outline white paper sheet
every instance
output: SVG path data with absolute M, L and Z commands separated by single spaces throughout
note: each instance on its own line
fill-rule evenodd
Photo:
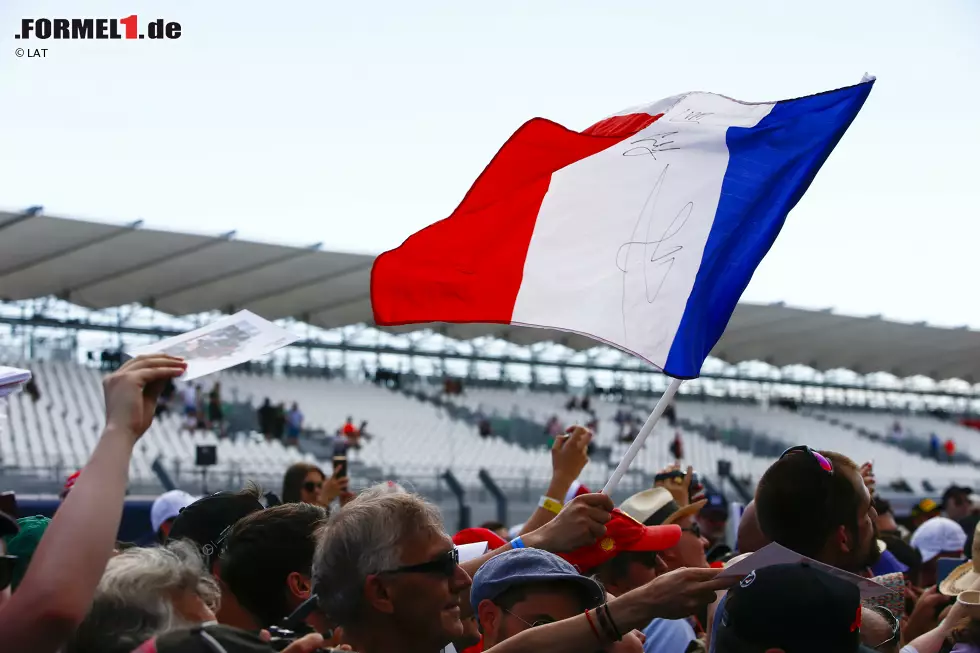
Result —
M 130 356 L 163 353 L 184 358 L 188 364 L 186 373 L 182 376 L 181 380 L 191 380 L 252 360 L 295 342 L 300 337 L 248 311 L 241 311 L 233 315 L 220 319 L 205 327 L 142 347 L 126 351 Z
M 12 367 L 0 366 L 0 397 L 7 396 L 20 388 L 20 386 L 30 380 L 32 375 L 30 371 Z
M 803 562 L 854 584 L 860 588 L 862 600 L 894 593 L 891 589 L 860 576 L 852 574 L 801 555 L 790 550 L 776 543 L 772 543 L 726 568 L 719 576 L 739 576 L 746 575 L 754 570 L 778 564 L 790 564 Z

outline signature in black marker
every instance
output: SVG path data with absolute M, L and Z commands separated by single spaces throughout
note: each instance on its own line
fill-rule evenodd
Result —
M 700 124 L 700 120 L 714 114 L 710 112 L 699 112 L 688 109 L 679 115 L 675 116 L 670 119 L 671 122 L 682 122 Z
M 652 156 L 656 161 L 656 154 L 667 151 L 680 149 L 670 137 L 679 132 L 675 131 L 660 134 L 656 134 L 630 142 L 633 147 L 623 152 L 623 156 L 642 156 L 647 155 Z
M 624 336 L 628 342 L 629 331 L 627 316 L 630 296 L 634 294 L 629 292 L 628 287 L 631 254 L 642 247 L 641 270 L 644 287 L 644 299 L 649 305 L 656 302 L 674 265 L 677 257 L 685 246 L 670 243 L 682 230 L 693 212 L 694 202 L 688 202 L 676 213 L 659 236 L 654 233 L 658 200 L 670 166 L 666 165 L 644 204 L 638 217 L 629 240 L 617 250 L 616 265 L 623 275 L 622 313 Z

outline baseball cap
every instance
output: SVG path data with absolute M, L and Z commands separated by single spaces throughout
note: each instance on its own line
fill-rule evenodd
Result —
M 484 528 L 469 528 L 461 530 L 452 537 L 453 544 L 462 545 L 482 542 L 487 543 L 489 550 L 494 550 L 504 546 L 507 542 L 494 532 Z
M 620 510 L 641 523 L 650 526 L 654 526 L 673 523 L 689 515 L 697 514 L 706 505 L 706 500 L 702 499 L 680 508 L 667 488 L 657 487 L 634 494 L 620 505 Z
M 823 653 L 827 651 L 846 653 L 858 651 L 860 646 L 861 596 L 859 586 L 803 563 L 775 565 L 755 570 L 728 591 L 716 634 L 717 649 L 731 652 L 764 650 L 776 648 L 797 653 Z
M 705 493 L 704 500 L 706 502 L 701 510 L 701 514 L 709 514 L 725 518 L 728 516 L 728 502 L 724 495 L 715 492 Z
M 960 525 L 953 520 L 943 517 L 936 517 L 925 522 L 911 535 L 910 544 L 920 552 L 923 562 L 928 562 L 944 552 L 962 552 L 966 544 L 967 536 Z
M 274 650 L 271 645 L 261 640 L 257 634 L 222 625 L 198 626 L 169 631 L 143 643 L 132 653 L 216 653 L 223 650 L 227 653 L 268 653 Z
M 150 512 L 150 516 L 151 526 L 154 533 L 159 532 L 160 528 L 167 520 L 175 518 L 183 509 L 197 501 L 197 498 L 182 490 L 172 490 L 162 494 L 154 500 Z
M 946 489 L 943 494 L 940 503 L 943 507 L 951 499 L 956 496 L 962 496 L 969 499 L 973 492 L 972 488 L 965 486 L 961 486 L 953 484 Z
M 581 593 L 587 600 L 590 606 L 598 606 L 605 601 L 605 593 L 601 586 L 593 579 L 579 574 L 573 566 L 555 554 L 538 549 L 523 548 L 508 551 L 493 557 L 482 565 L 473 577 L 470 598 L 474 613 L 478 611 L 479 604 L 486 599 L 492 600 L 513 587 L 527 584 L 559 581 L 566 582 Z
M 23 578 L 26 572 L 32 557 L 38 546 L 51 520 L 43 516 L 32 516 L 18 519 L 16 525 L 19 530 L 13 535 L 7 537 L 7 554 L 18 557 L 12 571 L 11 589 L 15 590 Z
M 565 560 L 572 564 L 580 573 L 587 573 L 623 551 L 662 551 L 677 545 L 680 540 L 682 532 L 680 526 L 674 525 L 646 526 L 619 509 L 613 509 L 610 520 L 606 524 L 606 534 L 593 544 L 567 553 L 558 554 Z
M 247 493 L 219 492 L 194 502 L 180 511 L 173 523 L 167 541 L 187 539 L 197 544 L 208 558 L 217 553 L 226 534 L 235 523 L 246 516 L 264 508 L 256 497 Z
M 911 511 L 912 517 L 917 517 L 935 512 L 939 510 L 939 506 L 932 498 L 924 498 L 914 506 Z

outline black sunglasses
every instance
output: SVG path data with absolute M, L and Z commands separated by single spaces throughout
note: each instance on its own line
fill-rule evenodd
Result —
M 887 621 L 891 630 L 891 634 L 889 638 L 882 642 L 871 647 L 876 650 L 880 648 L 898 641 L 900 634 L 900 622 L 896 615 L 890 610 L 884 606 L 874 605 L 870 609 L 879 614 Z
M 396 574 L 413 573 L 421 573 L 434 574 L 451 578 L 454 575 L 459 564 L 459 554 L 457 549 L 454 548 L 441 554 L 430 561 L 418 564 L 399 567 L 395 569 L 385 571 L 380 573 Z
M 308 481 L 304 483 L 303 487 L 307 492 L 311 492 L 318 491 L 322 488 L 323 484 L 322 482 Z
M 14 570 L 18 557 L 13 555 L 4 555 L 0 557 L 0 591 L 4 590 L 12 583 Z
M 698 538 L 702 538 L 702 530 L 700 526 L 697 522 L 693 522 L 691 526 L 685 528 L 681 528 L 682 532 L 689 532 Z

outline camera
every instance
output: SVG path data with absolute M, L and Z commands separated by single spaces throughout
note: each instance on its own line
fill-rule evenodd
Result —
M 305 622 L 315 608 L 319 599 L 318 595 L 314 593 L 299 606 L 277 626 L 271 626 L 267 629 L 271 636 L 269 643 L 273 650 L 280 651 L 285 649 L 296 640 L 306 635 L 317 632 Z M 316 653 L 341 653 L 339 649 L 323 648 L 317 649 Z M 331 639 L 332 631 L 324 634 L 324 639 Z
M 307 632 L 297 632 L 279 627 L 273 626 L 267 629 L 271 636 L 271 638 L 268 643 L 274 651 L 282 651 L 296 640 L 306 635 L 315 631 L 311 629 Z M 316 649 L 316 653 L 343 653 L 338 649 L 326 648 Z

